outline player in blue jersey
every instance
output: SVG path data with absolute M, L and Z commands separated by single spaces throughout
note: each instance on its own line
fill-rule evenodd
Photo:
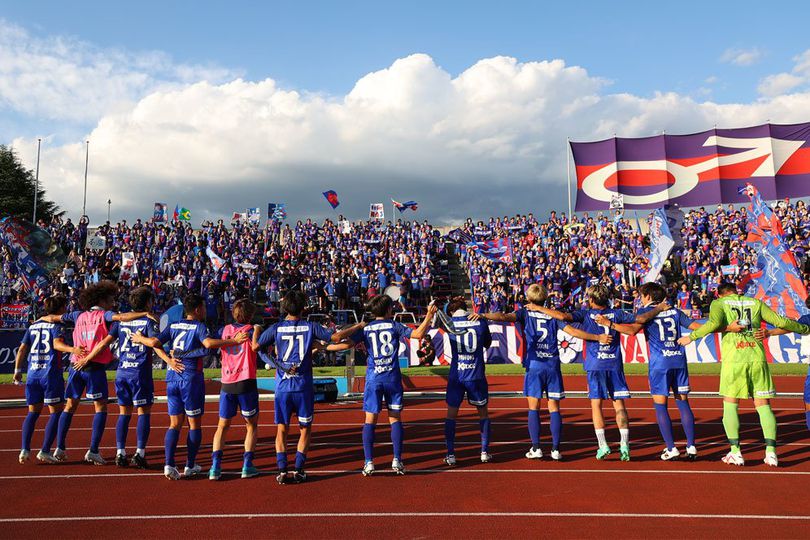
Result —
M 385 294 L 373 297 L 367 307 L 375 318 L 352 335 L 346 345 L 350 347 L 363 342 L 368 355 L 363 404 L 365 419 L 362 436 L 365 462 L 362 472 L 365 477 L 374 473 L 373 452 L 376 425 L 383 401 L 387 404 L 393 450 L 392 468 L 398 475 L 406 474 L 402 456 L 404 432 L 401 420 L 401 412 L 403 405 L 403 392 L 399 359 L 399 346 L 402 339 L 412 339 L 421 340 L 425 335 L 437 310 L 434 304 L 430 304 L 425 317 L 419 327 L 414 330 L 393 320 L 393 300 Z
M 527 459 L 540 459 L 543 455 L 540 445 L 540 434 L 541 430 L 540 411 L 541 399 L 545 393 L 547 400 L 552 446 L 551 456 L 553 460 L 562 460 L 562 455 L 560 450 L 562 426 L 562 418 L 560 410 L 560 402 L 565 396 L 558 346 L 558 332 L 562 331 L 584 340 L 597 341 L 608 345 L 612 339 L 609 334 L 592 334 L 565 324 L 559 323 L 557 319 L 542 311 L 549 294 L 543 285 L 533 283 L 526 291 L 528 305 L 510 314 L 493 313 L 481 314 L 482 318 L 498 322 L 517 322 L 524 341 L 524 355 L 522 362 L 526 372 L 524 383 L 524 393 L 528 402 L 528 428 L 532 446 L 525 455 Z
M 675 445 L 672 425 L 667 406 L 669 393 L 671 389 L 680 412 L 682 426 L 687 439 L 686 454 L 688 459 L 693 460 L 697 457 L 694 430 L 694 416 L 688 401 L 688 395 L 690 391 L 689 376 L 685 350 L 676 342 L 682 335 L 682 328 L 696 329 L 702 325 L 686 316 L 681 310 L 670 308 L 663 303 L 667 294 L 661 285 L 654 283 L 647 283 L 638 288 L 643 307 L 638 312 L 634 324 L 613 323 L 613 328 L 625 334 L 632 335 L 643 329 L 649 350 L 648 374 L 651 394 L 653 398 L 657 421 L 665 446 L 661 456 L 664 461 L 679 458 L 680 453 Z M 597 324 L 609 326 L 610 322 L 605 316 L 596 317 Z
M 41 319 L 32 324 L 25 333 L 17 353 L 15 361 L 14 381 L 19 384 L 22 380 L 22 367 L 27 358 L 28 364 L 25 390 L 28 413 L 22 425 L 22 444 L 18 462 L 23 463 L 28 462 L 32 436 L 44 403 L 49 409 L 50 415 L 46 427 L 42 447 L 36 456 L 39 461 L 47 463 L 55 463 L 59 460 L 51 454 L 51 448 L 55 438 L 59 421 L 62 411 L 58 406 L 64 401 L 63 353 L 71 353 L 83 356 L 85 352 L 67 345 L 64 341 L 64 329 L 60 323 L 51 323 Z M 47 315 L 61 316 L 65 312 L 66 300 L 64 296 L 58 295 L 45 300 L 45 311 Z
M 282 312 L 286 313 L 285 319 L 271 326 L 254 339 L 253 350 L 266 352 L 269 347 L 275 346 L 275 355 L 276 373 L 276 385 L 274 401 L 277 430 L 275 442 L 278 471 L 277 480 L 282 485 L 289 481 L 286 449 L 289 427 L 293 413 L 298 417 L 300 432 L 295 461 L 295 470 L 291 480 L 295 483 L 305 482 L 307 476 L 304 468 L 311 435 L 311 429 L 314 413 L 314 397 L 312 363 L 312 351 L 318 341 L 337 343 L 361 326 L 356 325 L 337 332 L 332 331 L 317 323 L 301 320 L 308 299 L 303 292 L 294 290 L 285 294 L 280 305 Z
M 197 293 L 189 293 L 183 300 L 185 319 L 168 325 L 156 338 L 151 338 L 140 333 L 132 334 L 130 338 L 132 342 L 157 349 L 170 342 L 171 354 L 168 364 L 169 368 L 166 379 L 168 410 L 170 425 L 164 438 L 165 456 L 164 475 L 172 481 L 182 478 L 176 466 L 175 455 L 181 429 L 187 418 L 189 428 L 187 436 L 187 460 L 182 477 L 188 478 L 197 475 L 202 469 L 195 461 L 201 444 L 202 436 L 201 429 L 205 398 L 205 384 L 203 370 L 203 360 L 208 353 L 207 349 L 239 345 L 249 339 L 247 333 L 239 333 L 232 339 L 215 339 L 210 337 L 204 322 L 207 314 L 205 300 Z
M 171 361 L 161 347 L 151 348 L 132 342 L 132 334 L 139 334 L 151 338 L 159 336 L 158 324 L 147 316 L 127 322 L 117 322 L 112 325 L 109 335 L 118 343 L 118 365 L 115 381 L 116 394 L 119 407 L 119 415 L 116 426 L 116 441 L 117 445 L 116 466 L 125 467 L 130 463 L 140 469 L 147 468 L 145 453 L 151 428 L 151 409 L 154 398 L 154 388 L 152 372 L 153 351 L 165 361 Z M 142 286 L 131 291 L 129 295 L 129 304 L 134 311 L 152 311 L 154 296 L 150 287 Z M 129 462 L 126 455 L 126 443 L 133 407 L 137 407 L 138 417 L 136 429 L 136 451 Z
M 582 324 L 582 330 L 592 334 L 607 334 L 611 336 L 611 343 L 584 343 L 584 366 L 586 373 L 594 427 L 599 447 L 596 456 L 600 461 L 612 452 L 605 438 L 605 424 L 602 409 L 602 401 L 608 399 L 613 401 L 617 424 L 620 432 L 620 460 L 630 461 L 629 432 L 629 420 L 624 401 L 631 397 L 623 371 L 623 361 L 618 333 L 613 326 L 617 323 L 622 324 L 635 323 L 635 316 L 631 313 L 608 307 L 611 295 L 609 289 L 603 285 L 599 284 L 588 287 L 586 291 L 589 308 L 568 313 L 542 308 L 544 312 L 559 320 Z M 599 325 L 595 319 L 601 314 L 609 320 L 609 325 Z
M 456 465 L 455 449 L 456 419 L 465 394 L 469 404 L 476 407 L 478 412 L 481 440 L 481 462 L 487 463 L 492 460 L 488 450 L 490 434 L 490 421 L 488 411 L 488 386 L 485 370 L 485 359 L 484 352 L 491 346 L 492 338 L 487 322 L 468 320 L 467 303 L 464 297 L 459 296 L 451 299 L 447 306 L 447 311 L 451 316 L 452 326 L 458 333 L 449 335 L 451 365 L 447 383 L 446 397 L 447 411 L 444 428 L 447 453 L 444 462 L 451 467 Z

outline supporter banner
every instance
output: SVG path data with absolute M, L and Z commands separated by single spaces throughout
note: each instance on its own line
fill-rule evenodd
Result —
M 218 272 L 221 270 L 225 263 L 225 260 L 220 257 L 212 250 L 210 246 L 206 248 L 206 253 L 215 271 Z
M 680 248 L 684 246 L 684 241 L 681 230 L 685 220 L 684 212 L 679 208 L 677 204 L 669 204 L 664 206 L 664 210 L 667 218 L 667 222 L 674 244 L 674 248 Z
M 766 206 L 756 188 L 749 183 L 742 191 L 751 199 L 751 204 L 746 207 L 747 219 L 747 244 L 757 254 L 756 269 L 747 279 L 746 294 L 757 298 L 768 304 L 771 309 L 790 318 L 795 319 L 810 312 L 804 302 L 808 294 L 797 267 L 794 255 L 784 244 L 784 232 L 777 216 Z
M 48 273 L 57 270 L 64 264 L 66 257 L 63 251 L 53 241 L 47 232 L 29 223 L 13 217 L 0 219 L 0 239 L 10 250 L 13 260 L 19 272 L 22 283 L 24 289 L 30 291 L 37 285 L 42 288 L 46 287 L 49 282 Z
M 615 194 L 611 196 L 609 207 L 610 210 L 624 210 L 624 204 L 623 195 L 619 194 Z
M 247 214 L 245 213 L 237 212 L 233 212 L 232 215 L 231 222 L 233 223 L 241 221 L 247 221 Z
M 29 320 L 31 308 L 29 304 L 2 304 L 0 307 L 0 328 L 26 328 Z
M 168 219 L 168 205 L 165 203 L 155 202 L 154 205 L 153 222 L 166 222 Z
M 271 220 L 280 221 L 286 219 L 287 215 L 286 210 L 286 203 L 268 203 L 268 220 L 273 219 Z
M 688 135 L 663 135 L 636 139 L 616 138 L 593 142 L 570 143 L 576 167 L 577 187 L 576 211 L 606 210 L 615 194 L 623 195 L 625 209 L 653 208 L 668 203 L 679 203 L 682 207 L 746 202 L 746 198 L 737 192 L 739 185 L 748 182 L 754 185 L 766 200 L 810 196 L 810 123 L 789 125 L 768 124 L 741 129 L 715 129 Z
M 384 203 L 370 203 L 369 220 L 384 221 L 385 217 L 384 216 Z
M 663 209 L 659 207 L 651 216 L 648 235 L 650 242 L 650 268 L 643 280 L 645 283 L 652 282 L 657 280 L 670 252 L 674 246 L 674 242 L 668 226 L 667 217 Z
M 86 248 L 95 251 L 101 251 L 105 249 L 106 245 L 106 238 L 102 236 L 92 236 L 87 239 Z
M 260 208 L 256 207 L 257 208 L 248 208 L 247 211 L 248 221 L 252 223 L 259 223 L 261 219 Z
M 128 282 L 138 277 L 138 270 L 134 254 L 133 252 L 123 252 L 119 278 L 120 281 L 124 282 Z
M 492 345 L 485 354 L 487 364 L 520 363 L 523 353 L 523 343 L 521 337 L 514 324 L 489 322 L 489 326 L 493 339 Z M 810 363 L 810 339 L 805 338 L 805 351 L 802 351 L 802 336 L 795 334 L 770 337 L 765 343 L 766 355 L 769 362 L 780 363 Z M 685 347 L 688 363 L 715 363 L 721 361 L 720 346 L 721 334 L 711 334 Z M 649 363 L 649 352 L 644 334 L 641 332 L 633 336 L 621 335 L 621 347 L 625 363 Z M 561 363 L 583 363 L 583 342 L 559 330 L 558 341 Z M 450 337 L 441 330 L 435 329 L 428 331 L 436 356 L 431 365 L 449 365 L 451 361 L 449 342 Z M 403 341 L 400 348 L 400 357 L 407 357 L 409 366 L 417 366 L 421 362 L 416 352 L 419 346 L 419 340 L 412 339 Z
M 351 227 L 351 223 L 347 220 L 343 220 L 339 221 L 339 226 L 341 233 L 346 235 L 351 234 L 352 229 Z
M 476 242 L 475 249 L 479 255 L 483 256 L 488 259 L 501 262 L 509 263 L 513 262 L 511 240 L 508 238 L 498 238 L 490 240 Z
M 739 270 L 739 265 L 721 265 L 720 267 L 722 275 L 727 276 L 734 276 L 738 274 Z
M 13 373 L 14 369 L 15 359 L 18 349 L 24 335 L 24 330 L 0 330 L 0 373 L 5 374 Z

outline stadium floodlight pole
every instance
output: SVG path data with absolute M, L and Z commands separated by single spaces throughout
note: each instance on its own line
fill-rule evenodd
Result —
M 107 204 L 108 206 L 108 210 L 107 221 L 110 222 L 110 213 L 111 203 L 111 199 L 108 198 Z
M 566 147 L 567 171 L 567 181 L 568 203 L 568 219 L 570 223 L 572 216 L 572 202 L 571 179 L 570 149 L 570 138 L 566 138 Z
M 87 187 L 88 168 L 89 162 L 89 139 L 86 142 L 86 159 L 84 175 L 84 194 L 83 201 L 82 216 L 86 216 L 86 209 Z
M 32 222 L 36 227 L 37 217 L 37 211 L 38 193 L 39 185 L 38 181 L 40 164 L 41 138 L 38 138 L 37 155 L 36 169 L 35 178 L 35 187 L 33 207 L 33 218 Z

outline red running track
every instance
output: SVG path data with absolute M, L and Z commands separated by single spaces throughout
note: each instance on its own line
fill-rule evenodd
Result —
M 700 455 L 698 462 L 660 462 L 661 444 L 649 398 L 635 398 L 629 401 L 633 460 L 622 464 L 615 453 L 601 463 L 593 458 L 595 446 L 587 399 L 568 399 L 564 402 L 564 462 L 530 461 L 521 456 L 528 449 L 523 399 L 498 398 L 491 401 L 493 464 L 480 464 L 477 414 L 466 405 L 459 418 L 457 445 L 458 468 L 449 470 L 442 465 L 444 402 L 435 400 L 409 400 L 405 411 L 407 476 L 397 477 L 384 470 L 390 460 L 389 430 L 381 425 L 377 431 L 376 463 L 380 473 L 370 478 L 361 477 L 360 403 L 318 405 L 308 467 L 310 479 L 306 484 L 278 486 L 272 476 L 275 459 L 271 402 L 263 402 L 256 465 L 266 473 L 249 481 L 238 478 L 244 429 L 236 423 L 228 437 L 222 482 L 214 483 L 203 478 L 171 482 L 162 477 L 162 439 L 168 422 L 163 405 L 156 406 L 148 456 L 153 468 L 146 472 L 80 463 L 90 436 L 91 406 L 83 405 L 74 420 L 68 440 L 70 462 L 54 466 L 16 463 L 24 408 L 0 410 L 0 486 L 8 501 L 0 507 L 0 526 L 8 538 L 76 537 L 89 538 L 116 536 L 157 537 L 179 533 L 204 538 L 235 536 L 333 538 L 429 537 L 458 538 L 550 536 L 572 538 L 599 536 L 646 537 L 653 535 L 804 538 L 810 522 L 805 493 L 810 476 L 810 436 L 806 430 L 801 399 L 779 399 L 774 402 L 780 427 L 780 469 L 763 466 L 758 418 L 750 402 L 741 406 L 742 435 L 747 466 L 733 469 L 718 462 L 726 450 L 720 417 L 720 401 L 715 398 L 693 399 Z M 200 464 L 210 465 L 210 442 L 216 422 L 216 404 L 207 404 Z M 113 457 L 115 412 L 111 413 L 102 445 L 102 455 Z M 490 377 L 492 390 L 513 390 L 520 377 Z M 441 389 L 441 378 L 411 378 L 411 389 Z M 803 378 L 789 376 L 776 381 L 780 391 L 800 391 Z M 697 390 L 713 390 L 716 377 L 693 377 Z M 566 377 L 569 391 L 584 388 L 584 377 Z M 40 444 L 47 413 L 39 420 L 32 447 Z M 2 387 L 2 398 L 17 395 L 21 388 Z M 642 376 L 631 378 L 631 388 L 644 389 Z M 615 446 L 619 435 L 612 425 L 607 436 Z M 543 447 L 548 449 L 548 430 L 544 414 Z M 677 408 L 671 407 L 678 438 Z M 185 458 L 181 447 L 178 462 Z

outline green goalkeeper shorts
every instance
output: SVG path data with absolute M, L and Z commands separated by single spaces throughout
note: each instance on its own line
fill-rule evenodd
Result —
M 775 397 L 775 389 L 767 362 L 757 361 L 753 362 L 722 362 L 721 368 L 719 392 L 721 396 L 742 399 L 750 398 L 761 399 L 770 399 Z

